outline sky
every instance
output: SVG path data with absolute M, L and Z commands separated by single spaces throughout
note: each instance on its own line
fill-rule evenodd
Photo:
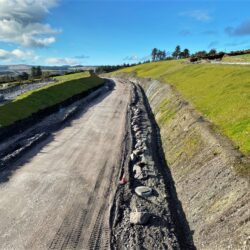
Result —
M 199 50 L 209 50 L 214 48 L 220 51 L 230 51 L 250 48 L 250 0 L 235 1 L 231 0 L 211 0 L 207 1 L 173 0 L 89 0 L 0 0 L 0 64 L 66 65 L 107 65 L 129 63 L 134 63 L 150 59 L 151 50 L 155 47 L 162 50 L 166 50 L 169 54 L 175 49 L 176 45 L 180 45 L 182 49 L 187 48 L 193 53 Z

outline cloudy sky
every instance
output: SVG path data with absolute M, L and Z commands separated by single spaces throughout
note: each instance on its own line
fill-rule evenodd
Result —
M 218 0 L 200 1 L 178 0 L 172 1 L 164 0 L 50 0 L 0 0 L 0 64 L 11 64 L 24 63 L 40 65 L 63 65 L 68 64 L 73 65 L 77 64 L 90 65 L 130 63 L 147 59 L 153 46 L 171 52 L 178 43 L 183 48 L 189 48 L 192 52 L 214 48 L 227 51 L 250 48 L 250 1 Z

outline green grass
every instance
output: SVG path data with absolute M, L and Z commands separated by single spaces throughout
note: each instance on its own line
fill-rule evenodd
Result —
M 169 99 L 164 99 L 160 104 L 157 110 L 157 113 L 160 113 L 160 116 L 158 121 L 160 126 L 161 125 L 168 123 L 172 118 L 174 118 L 177 112 L 177 107 L 173 107 L 169 108 Z
M 228 62 L 250 62 L 250 54 L 243 54 L 245 55 L 231 56 L 225 56 L 223 57 L 223 61 Z
M 68 74 L 60 76 L 54 77 L 56 79 L 61 82 L 62 81 L 67 81 L 79 79 L 81 78 L 90 76 L 89 72 L 87 71 L 85 72 L 81 72 L 72 74 Z
M 91 76 L 87 73 L 78 73 L 60 77 L 59 83 L 42 88 L 37 90 L 27 92 L 21 95 L 16 99 L 11 102 L 0 105 L 0 126 L 2 127 L 10 125 L 19 120 L 26 118 L 40 110 L 41 110 L 59 103 L 71 97 L 72 96 L 88 90 L 99 85 L 103 83 L 103 79 L 99 78 L 96 76 Z
M 186 64 L 181 61 L 166 61 L 162 62 L 150 63 L 127 68 L 116 72 L 136 72 L 139 77 L 149 77 L 157 79 L 172 85 L 183 95 L 185 99 L 189 101 L 207 118 L 215 124 L 220 131 L 231 139 L 242 152 L 248 155 L 250 154 L 250 66 L 234 65 L 193 64 Z

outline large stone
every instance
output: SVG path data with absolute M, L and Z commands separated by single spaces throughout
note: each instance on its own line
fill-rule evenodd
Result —
M 131 161 L 135 161 L 136 157 L 134 153 L 131 153 L 130 157 Z
M 140 150 L 136 149 L 134 151 L 133 149 L 133 154 L 137 156 L 139 156 L 142 152 Z
M 135 189 L 136 194 L 142 197 L 146 197 L 151 196 L 152 192 L 152 189 L 148 187 L 144 186 L 140 186 Z
M 133 128 L 134 131 L 136 132 L 140 130 L 141 129 L 137 126 L 139 125 L 134 125 Z
M 130 215 L 130 223 L 133 224 L 145 225 L 148 221 L 151 215 L 150 213 L 144 212 L 131 212 Z
M 135 179 L 139 179 L 139 180 L 143 179 L 143 175 L 141 167 L 137 165 L 134 165 L 133 168 L 134 177 Z
M 148 161 L 146 156 L 143 154 L 139 157 L 141 157 L 141 162 L 147 164 Z

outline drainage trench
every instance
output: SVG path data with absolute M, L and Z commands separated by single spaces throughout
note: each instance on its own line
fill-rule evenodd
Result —
M 116 195 L 115 204 L 110 215 L 112 219 L 111 224 L 112 230 L 111 245 L 113 249 L 122 249 L 120 248 L 135 249 L 139 246 L 140 249 L 194 249 L 193 245 L 187 240 L 182 231 L 182 223 L 179 223 L 179 219 L 177 215 L 178 211 L 172 211 L 178 208 L 172 205 L 175 201 L 172 194 L 172 179 L 166 169 L 165 161 L 161 145 L 160 135 L 158 131 L 144 92 L 139 85 L 132 83 L 133 93 L 130 108 L 130 125 L 129 127 L 130 131 L 131 149 L 127 156 L 129 159 L 127 166 L 123 166 L 124 168 Z

